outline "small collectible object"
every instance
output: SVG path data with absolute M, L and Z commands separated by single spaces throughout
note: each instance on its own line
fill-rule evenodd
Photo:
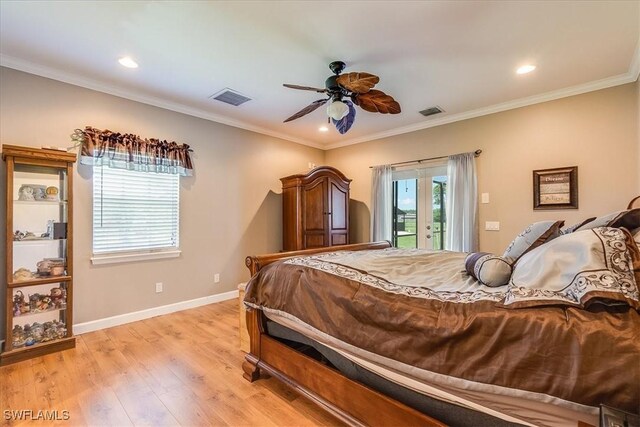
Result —
M 33 187 L 30 185 L 22 185 L 19 190 L 19 195 L 18 200 L 23 201 L 33 201 L 35 200 Z
M 13 273 L 13 278 L 14 282 L 17 282 L 30 280 L 34 278 L 34 275 L 29 269 L 25 268 L 20 268 Z
M 45 191 L 46 195 L 46 199 L 52 201 L 58 201 L 58 197 L 59 191 L 57 187 L 53 186 L 48 186 Z
M 50 296 L 53 307 L 58 308 L 66 308 L 66 293 L 62 287 L 58 287 L 56 288 L 52 288 L 50 292 Z
M 25 347 L 25 340 L 26 339 L 23 327 L 19 325 L 15 325 L 12 331 L 12 346 L 15 348 Z

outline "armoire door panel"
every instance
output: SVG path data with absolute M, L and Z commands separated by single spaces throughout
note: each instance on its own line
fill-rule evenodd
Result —
M 319 234 L 305 233 L 305 247 L 306 249 L 323 247 L 328 246 L 325 240 L 325 234 Z
M 326 230 L 326 225 L 325 220 L 327 211 L 325 194 L 326 182 L 325 180 L 320 180 L 312 185 L 303 189 L 303 210 L 304 226 L 305 230 Z
M 348 191 L 339 186 L 335 182 L 331 181 L 329 183 L 331 204 L 330 227 L 331 230 L 343 230 L 347 229 L 348 219 L 347 215 L 348 195 Z
M 341 245 L 347 244 L 348 243 L 348 239 L 346 234 L 340 233 L 333 233 L 335 234 L 331 234 L 331 242 L 330 246 Z

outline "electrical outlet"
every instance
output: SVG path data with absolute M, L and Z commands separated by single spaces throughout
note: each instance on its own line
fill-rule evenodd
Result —
M 219 283 L 220 281 L 220 275 L 221 274 L 217 273 L 215 274 L 214 275 L 214 283 Z
M 160 293 L 163 292 L 163 283 L 161 282 L 159 282 L 155 284 L 156 289 L 156 293 Z

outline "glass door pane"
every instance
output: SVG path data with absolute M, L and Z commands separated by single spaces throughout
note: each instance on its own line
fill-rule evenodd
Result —
M 392 229 L 393 235 L 393 246 L 401 248 L 416 248 L 418 245 L 417 222 L 418 218 L 418 179 L 403 179 L 394 181 L 393 188 L 393 225 Z

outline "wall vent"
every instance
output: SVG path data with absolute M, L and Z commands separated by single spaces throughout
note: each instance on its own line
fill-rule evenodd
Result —
M 238 106 L 246 102 L 251 100 L 251 98 L 245 96 L 236 91 L 229 88 L 226 88 L 210 96 L 209 98 L 235 106 Z
M 421 111 L 419 113 L 426 117 L 430 116 L 444 112 L 445 111 L 441 108 L 437 106 L 434 106 Z

